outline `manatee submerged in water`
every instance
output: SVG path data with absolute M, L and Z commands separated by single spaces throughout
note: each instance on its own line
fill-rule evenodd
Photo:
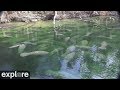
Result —
M 27 57 L 25 56 L 35 55 L 35 56 L 39 55 L 44 56 L 42 55 L 46 55 L 50 52 L 44 51 L 35 51 L 31 52 L 27 52 L 29 53 L 25 52 L 20 54 L 21 57 Z

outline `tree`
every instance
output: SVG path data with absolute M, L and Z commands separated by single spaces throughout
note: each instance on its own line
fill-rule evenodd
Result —
M 53 20 L 54 30 L 54 38 L 55 40 L 57 36 L 56 23 L 57 11 L 54 11 L 54 16 Z

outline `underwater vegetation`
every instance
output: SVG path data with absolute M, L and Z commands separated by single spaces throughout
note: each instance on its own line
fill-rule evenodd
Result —
M 41 21 L 34 23 L 32 24 L 34 25 L 29 24 L 24 26 L 17 26 L 16 28 L 0 29 L 0 70 L 25 70 L 30 71 L 31 75 L 32 78 L 45 79 L 79 79 L 114 79 L 116 78 L 119 71 L 120 59 L 120 28 L 117 24 L 119 23 L 117 22 L 110 22 L 102 21 L 100 21 L 98 17 L 90 19 L 92 21 L 90 22 L 83 21 L 76 19 L 70 19 L 60 20 L 60 21 L 56 23 L 56 27 L 55 28 L 52 22 L 53 21 Z M 57 32 L 57 34 L 56 38 L 54 38 L 54 27 Z M 94 21 L 97 20 L 99 21 Z

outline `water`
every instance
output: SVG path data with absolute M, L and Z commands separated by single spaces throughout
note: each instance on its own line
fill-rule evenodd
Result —
M 66 71 L 68 67 L 67 68 L 68 61 L 67 60 L 63 60 L 62 62 L 61 60 L 61 69 L 59 70 L 63 71 Z
M 83 58 L 84 52 L 82 51 L 81 55 L 78 56 L 80 57 L 75 60 L 75 64 L 71 66 L 73 67 L 69 68 L 71 67 L 68 67 L 68 61 L 66 60 L 62 60 L 61 63 L 61 68 L 59 73 L 63 75 L 64 78 L 70 79 L 71 78 L 76 79 L 80 79 L 81 77 L 81 72 L 80 74 L 81 68 L 81 62 L 85 59 Z
M 81 60 L 77 60 L 76 59 L 75 64 L 73 67 L 73 71 L 76 73 L 80 73 L 80 66 L 81 62 L 80 64 Z
M 8 64 L 4 64 L 4 65 L 0 67 L 0 71 L 5 71 L 3 70 L 8 71 L 14 70 L 13 69 L 13 67 L 12 66 Z
M 66 77 L 66 78 L 70 78 L 68 74 L 70 74 L 70 76 L 73 75 L 71 76 L 76 77 L 78 75 L 80 75 L 80 60 L 76 60 L 75 65 L 74 64 L 73 68 L 68 67 L 68 62 L 67 64 L 66 60 L 64 60 L 61 62 L 61 66 L 60 73 Z M 67 74 L 67 75 L 66 76 L 66 74 Z M 79 76 L 79 78 L 80 78 L 80 77 Z
M 62 78 L 72 79 L 76 79 L 89 78 L 87 79 L 95 78 L 99 78 L 101 77 L 98 75 L 104 76 L 100 78 L 111 78 L 112 78 L 116 76 L 118 72 L 118 69 L 120 57 L 119 51 L 120 45 L 120 31 L 117 29 L 106 30 L 106 27 L 101 26 L 92 28 L 87 23 L 76 20 L 64 20 L 59 22 L 61 25 L 57 31 L 61 34 L 63 34 L 62 36 L 58 35 L 55 40 L 54 37 L 54 30 L 52 21 L 46 22 L 41 22 L 37 24 L 33 25 L 35 27 L 31 27 L 25 26 L 29 28 L 22 27 L 24 28 L 19 27 L 11 29 L 6 29 L 0 30 L 0 70 L 25 70 L 30 71 L 31 75 L 31 78 L 45 79 L 50 78 L 58 78 L 57 74 L 58 75 L 63 75 Z M 107 44 L 106 49 L 99 49 L 100 46 L 103 41 L 107 42 Z M 69 54 L 74 52 L 75 54 L 76 55 L 70 54 L 74 56 L 69 59 L 71 60 L 66 60 L 65 57 Z M 45 73 L 50 70 L 53 71 L 55 75 L 50 75 Z M 106 37 L 109 37 L 109 34 L 116 35 L 116 36 L 111 39 Z M 84 45 L 83 47 L 83 40 L 89 42 Z M 87 36 L 85 36 L 89 31 L 87 30 L 90 30 L 91 34 Z M 66 41 L 65 39 L 66 37 L 70 38 Z M 97 37 L 100 35 L 105 36 L 103 37 Z
M 102 60 L 98 60 L 103 58 L 98 58 L 98 55 L 97 58 L 95 58 L 97 54 L 96 53 L 97 49 L 94 49 L 93 47 L 98 47 L 94 45 L 90 48 L 90 51 L 92 47 L 92 49 L 92 53 L 90 54 L 92 58 L 92 59 L 94 62 L 98 62 L 98 67 L 100 64 L 102 69 L 103 68 L 105 69 L 101 72 L 99 72 L 99 75 L 97 75 L 94 73 L 93 73 L 91 78 L 94 79 L 103 79 L 107 78 L 106 79 L 110 78 L 108 74 L 112 74 L 111 73 L 111 70 L 116 71 L 113 75 L 113 76 L 111 75 L 111 78 L 116 78 L 117 73 L 116 75 L 116 73 L 120 70 L 118 69 L 119 65 L 119 61 L 117 57 L 118 51 L 119 50 L 116 50 L 113 52 L 107 55 L 106 54 L 106 58 L 104 58 L 106 63 L 102 64 L 102 62 L 99 62 Z M 80 51 L 81 53 L 78 58 L 74 60 L 75 63 L 71 65 L 73 67 L 71 67 L 67 64 L 70 62 L 64 59 L 65 60 L 61 60 L 61 68 L 59 72 L 62 76 L 63 74 L 63 78 L 67 79 L 71 79 L 71 78 L 75 79 L 79 79 L 83 78 L 86 74 L 86 73 L 90 73 L 91 72 L 88 68 L 86 61 L 85 63 L 85 58 L 84 51 Z

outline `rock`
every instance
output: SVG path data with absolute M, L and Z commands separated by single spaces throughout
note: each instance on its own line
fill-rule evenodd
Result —
M 99 16 L 99 13 L 97 11 L 93 11 L 92 15 L 93 14 L 92 16 Z
M 46 20 L 53 20 L 54 16 L 54 14 L 50 14 L 46 15 L 47 16 L 43 19 Z
M 66 52 L 69 53 L 74 52 L 76 48 L 75 46 L 71 46 L 67 48 Z
M 102 16 L 107 16 L 108 15 L 108 11 L 101 11 L 99 14 Z
M 39 21 L 37 19 L 33 19 L 30 21 L 34 22 Z

